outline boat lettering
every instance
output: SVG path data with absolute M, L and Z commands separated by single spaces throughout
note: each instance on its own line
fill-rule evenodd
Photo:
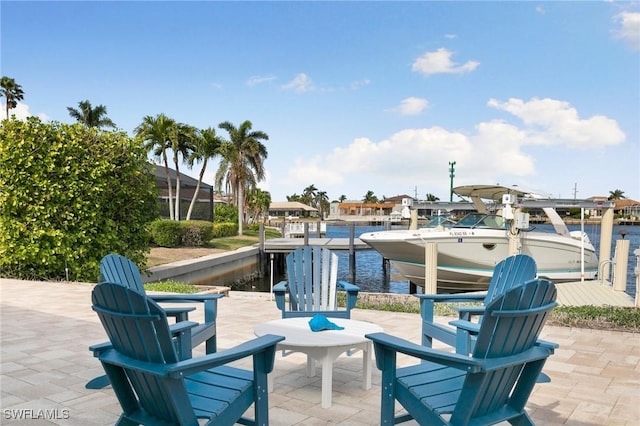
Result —
M 451 236 L 467 236 L 471 234 L 467 231 L 450 231 L 449 234 Z

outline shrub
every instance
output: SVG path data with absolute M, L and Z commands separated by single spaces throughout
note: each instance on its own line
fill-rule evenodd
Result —
M 180 222 L 182 228 L 181 233 L 181 242 L 183 246 L 196 247 L 203 246 L 213 238 L 213 225 L 211 222 L 203 221 L 188 221 L 184 222 Z
M 157 245 L 163 247 L 168 247 L 170 248 L 179 246 L 181 242 L 181 233 L 182 231 L 180 221 L 160 219 L 152 222 L 149 228 L 150 230 L 152 241 Z
M 232 223 L 238 223 L 238 211 L 237 207 L 232 206 L 228 205 L 216 205 L 214 208 L 214 223 L 223 223 L 227 222 Z
M 96 281 L 100 259 L 110 252 L 117 252 L 144 266 L 149 240 L 147 226 L 157 215 L 157 197 L 154 177 L 149 171 L 146 151 L 140 141 L 129 137 L 122 131 L 108 132 L 89 128 L 80 124 L 43 123 L 37 118 L 31 117 L 25 121 L 4 120 L 0 126 L 0 276 L 27 279 Z
M 214 223 L 213 230 L 213 238 L 217 238 L 233 236 L 238 235 L 238 223 Z

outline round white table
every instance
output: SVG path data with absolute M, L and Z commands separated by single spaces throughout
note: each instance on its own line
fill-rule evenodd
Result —
M 260 336 L 271 334 L 284 336 L 285 340 L 278 343 L 278 348 L 306 354 L 308 358 L 307 367 L 307 374 L 311 377 L 315 375 L 315 366 L 314 359 L 322 365 L 322 385 L 321 405 L 323 409 L 331 406 L 333 362 L 342 353 L 352 350 L 363 350 L 363 389 L 370 389 L 372 369 L 371 357 L 373 345 L 371 341 L 363 336 L 370 333 L 383 332 L 382 328 L 372 323 L 348 319 L 328 318 L 332 322 L 345 328 L 341 330 L 326 330 L 315 332 L 310 329 L 309 323 L 310 317 L 299 317 L 275 320 L 264 323 L 255 328 L 255 335 Z

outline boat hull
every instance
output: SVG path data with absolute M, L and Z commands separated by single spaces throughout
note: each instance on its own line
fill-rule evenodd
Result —
M 491 278 L 495 265 L 509 255 L 509 238 L 506 230 L 474 229 L 453 229 L 442 231 L 427 229 L 373 232 L 364 234 L 359 237 L 392 263 L 399 273 L 416 285 L 425 286 L 425 243 L 437 243 L 438 257 L 438 272 L 437 283 L 439 292 L 473 291 L 486 289 Z M 520 253 L 529 255 L 535 259 L 539 276 L 558 282 L 565 281 L 577 281 L 582 278 L 581 263 L 582 241 L 550 233 L 530 232 L 519 236 Z M 597 272 L 598 262 L 593 245 L 584 242 L 584 279 L 594 279 Z

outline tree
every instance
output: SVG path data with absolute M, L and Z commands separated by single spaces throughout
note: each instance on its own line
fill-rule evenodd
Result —
M 347 198 L 346 195 L 345 196 L 344 194 L 340 196 L 338 200 L 339 200 L 340 204 L 341 203 L 345 202 Z
M 317 191 L 314 201 L 316 206 L 316 208 L 318 208 L 320 212 L 320 217 L 323 218 L 323 212 L 329 210 L 329 198 L 326 192 L 324 191 Z
M 172 188 L 172 184 L 168 164 L 167 150 L 170 146 L 171 135 L 177 123 L 162 113 L 155 117 L 145 116 L 141 124 L 134 129 L 136 136 L 140 137 L 145 142 L 145 146 L 148 152 L 151 150 L 156 158 L 161 158 L 164 166 L 168 189 L 168 195 L 170 219 L 175 219 L 174 214 Z
M 186 216 L 186 220 L 190 220 L 193 209 L 195 204 L 209 159 L 213 159 L 220 154 L 220 148 L 223 142 L 222 138 L 217 135 L 215 129 L 210 127 L 199 132 L 199 136 L 194 141 L 194 148 L 188 159 L 188 163 L 191 168 L 196 161 L 202 161 L 202 166 L 199 175 L 198 181 Z
M 430 193 L 426 194 L 426 201 L 431 202 L 439 201 L 439 198 L 436 196 Z
M 264 191 L 259 188 L 254 188 L 248 193 L 247 202 L 248 206 L 252 213 L 251 222 L 256 222 L 262 213 L 268 212 L 271 201 L 271 196 L 268 191 Z
M 170 131 L 170 146 L 173 153 L 173 158 L 175 170 L 176 186 L 175 205 L 174 203 L 175 211 L 174 216 L 175 220 L 180 220 L 180 195 L 181 183 L 179 167 L 181 154 L 183 159 L 188 159 L 193 150 L 194 142 L 197 138 L 197 130 L 195 127 L 181 123 L 177 123 Z
M 252 131 L 252 123 L 246 119 L 238 128 L 228 121 L 219 124 L 219 128 L 227 131 L 229 135 L 229 141 L 223 143 L 221 150 L 222 160 L 216 176 L 216 183 L 220 189 L 224 180 L 230 189 L 232 197 L 238 209 L 238 227 L 239 235 L 243 235 L 244 209 L 245 200 L 244 196 L 246 188 L 254 188 L 258 181 L 263 180 L 265 175 L 264 162 L 268 155 L 266 147 L 262 144 L 260 140 L 269 140 L 268 134 L 261 131 Z
M 302 202 L 305 204 L 310 205 L 314 207 L 318 207 L 315 203 L 315 199 L 316 195 L 318 189 L 316 188 L 314 184 L 311 184 L 311 185 L 304 189 L 302 195 Z
M 5 107 L 6 111 L 6 119 L 9 120 L 9 110 L 17 107 L 17 102 L 24 99 L 24 93 L 20 85 L 15 82 L 15 79 L 4 76 L 0 79 L 0 97 L 6 97 L 6 103 Z
M 148 224 L 157 217 L 157 194 L 154 177 L 149 170 L 146 151 L 139 139 L 132 139 L 123 132 L 102 132 L 77 124 L 43 123 L 36 117 L 29 117 L 26 121 L 12 120 L 4 122 L 0 128 L 0 228 L 0 276 L 25 279 L 52 280 L 95 281 L 99 273 L 99 260 L 110 252 L 121 253 L 141 265 L 145 264 L 149 241 Z
M 624 191 L 622 191 L 618 189 L 617 189 L 613 191 L 610 191 L 610 196 L 609 194 L 608 200 L 611 201 L 626 199 L 626 196 L 624 196 Z
M 363 199 L 363 202 L 368 203 L 376 203 L 378 202 L 378 198 L 375 196 L 373 191 L 369 190 L 366 194 Z
M 107 108 L 103 105 L 99 105 L 94 108 L 88 100 L 85 100 L 78 103 L 79 110 L 71 107 L 67 107 L 70 116 L 86 126 L 92 128 L 101 128 L 103 127 L 116 128 L 115 123 L 107 117 Z
M 302 202 L 302 198 L 299 194 L 295 193 L 289 196 L 286 196 L 288 202 Z

